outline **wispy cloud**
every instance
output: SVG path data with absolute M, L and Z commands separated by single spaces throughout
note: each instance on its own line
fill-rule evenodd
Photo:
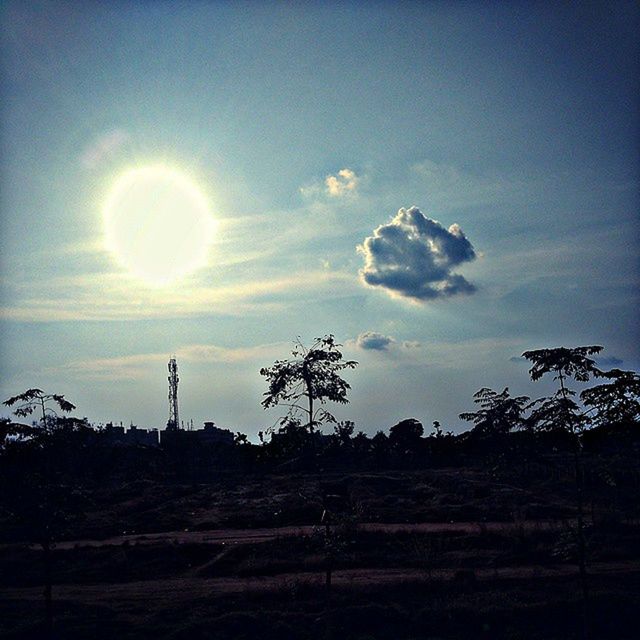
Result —
M 428 159 L 412 165 L 410 169 L 410 177 L 422 185 L 429 203 L 440 210 L 468 206 L 489 204 L 509 199 L 529 188 L 526 181 L 517 178 L 498 175 L 484 175 L 467 171 L 454 165 L 445 163 L 439 163 Z
M 247 347 L 231 348 L 210 344 L 192 344 L 179 347 L 174 353 L 150 353 L 136 354 L 107 358 L 73 360 L 54 368 L 45 369 L 47 373 L 62 374 L 83 380 L 114 381 L 141 380 L 157 370 L 159 366 L 166 364 L 170 355 L 174 355 L 181 363 L 222 363 L 226 364 L 260 362 L 269 361 L 287 352 L 289 345 L 282 343 L 273 343 Z
M 357 291 L 357 279 L 349 274 L 318 269 L 286 276 L 263 277 L 219 286 L 203 286 L 195 280 L 188 280 L 169 288 L 155 289 L 143 286 L 133 278 L 120 273 L 101 274 L 53 278 L 41 283 L 22 285 L 14 296 L 15 301 L 7 303 L 0 311 L 1 318 L 25 322 L 88 320 L 112 320 L 154 318 L 170 318 L 217 314 L 234 315 L 260 314 L 272 310 L 282 310 L 292 299 L 342 296 L 350 289 Z
M 98 167 L 105 161 L 110 159 L 129 141 L 130 137 L 126 131 L 120 128 L 116 128 L 103 133 L 90 143 L 83 152 L 80 159 L 82 165 L 87 169 L 94 169 Z

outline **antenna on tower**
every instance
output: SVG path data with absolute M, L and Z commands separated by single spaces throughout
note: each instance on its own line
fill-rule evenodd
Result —
M 177 364 L 176 359 L 173 355 L 169 361 L 168 366 L 169 374 L 168 378 L 169 386 L 169 418 L 167 424 L 167 430 L 176 430 L 180 429 L 178 406 L 178 384 L 179 380 L 177 370 Z

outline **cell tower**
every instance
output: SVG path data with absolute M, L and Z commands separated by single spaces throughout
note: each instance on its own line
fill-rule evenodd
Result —
M 169 376 L 168 375 L 169 389 L 169 393 L 168 397 L 169 401 L 169 419 L 167 423 L 167 430 L 178 430 L 180 427 L 178 405 L 178 384 L 179 380 L 177 370 L 177 363 L 175 357 L 171 357 L 168 364 Z

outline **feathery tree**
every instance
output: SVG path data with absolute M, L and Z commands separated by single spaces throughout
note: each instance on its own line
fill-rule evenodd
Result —
M 516 428 L 524 426 L 523 413 L 530 399 L 526 396 L 511 397 L 507 386 L 500 394 L 487 387 L 481 389 L 474 394 L 474 402 L 480 406 L 479 411 L 461 413 L 459 418 L 475 423 L 474 430 L 487 435 L 503 435 Z
M 600 376 L 611 381 L 583 390 L 579 396 L 586 406 L 591 407 L 590 411 L 596 412 L 590 419 L 598 425 L 615 424 L 637 421 L 640 417 L 640 375 L 632 371 L 623 371 L 615 368 L 610 371 L 601 373 Z
M 304 418 L 308 430 L 313 431 L 314 427 L 324 421 L 335 422 L 333 415 L 317 404 L 323 405 L 329 401 L 344 404 L 348 403 L 347 395 L 350 385 L 341 377 L 340 372 L 346 369 L 353 369 L 359 364 L 355 361 L 345 361 L 332 334 L 316 339 L 310 347 L 306 347 L 298 340 L 292 352 L 293 359 L 278 360 L 270 367 L 261 368 L 260 373 L 267 379 L 269 387 L 261 404 L 266 409 L 273 406 L 285 406 L 289 409 L 287 415 L 282 420 L 283 424 L 300 416 Z
M 532 414 L 532 421 L 543 429 L 561 428 L 577 436 L 585 425 L 584 418 L 577 404 L 573 399 L 575 392 L 566 386 L 567 380 L 572 379 L 578 382 L 586 382 L 593 376 L 599 376 L 603 373 L 597 368 L 595 360 L 587 357 L 602 352 L 603 346 L 585 346 L 585 347 L 544 349 L 524 352 L 522 356 L 533 363 L 529 373 L 532 380 L 537 381 L 547 374 L 553 374 L 553 379 L 557 381 L 559 385 L 557 392 L 550 397 L 542 398 L 532 403 L 532 407 L 537 407 Z
M 59 394 L 47 394 L 35 387 L 7 400 L 2 404 L 11 407 L 16 406 L 14 414 L 21 417 L 29 416 L 37 410 L 40 414 L 39 425 L 5 425 L 5 436 L 14 436 L 13 446 L 4 446 L 2 450 L 4 461 L 0 475 L 6 490 L 2 492 L 0 507 L 10 515 L 16 523 L 25 525 L 31 538 L 41 546 L 43 553 L 45 620 L 47 635 L 52 638 L 53 632 L 52 576 L 52 562 L 51 551 L 60 534 L 66 530 L 71 520 L 81 514 L 79 495 L 66 479 L 59 463 L 61 458 L 52 450 L 57 444 L 56 435 L 62 435 L 56 428 L 63 423 L 73 428 L 88 427 L 86 421 L 60 417 L 55 407 L 63 413 L 70 413 L 76 407 Z
M 40 389 L 36 388 L 32 388 L 3 402 L 4 405 L 11 407 L 17 404 L 18 405 L 14 412 L 15 416 L 26 417 L 38 409 L 41 413 L 41 426 L 46 429 L 48 426 L 48 417 L 58 417 L 57 411 L 51 405 L 56 405 L 61 412 L 68 413 L 72 411 L 77 407 L 65 399 L 64 395 L 56 394 L 46 394 Z
M 574 442 L 574 460 L 576 483 L 578 559 L 583 609 L 582 621 L 583 627 L 583 638 L 588 638 L 589 630 L 588 618 L 589 596 L 586 566 L 586 549 L 584 531 L 584 509 L 583 504 L 584 476 L 581 433 L 586 424 L 585 418 L 572 398 L 576 393 L 565 386 L 568 379 L 586 383 L 592 376 L 599 376 L 603 373 L 597 368 L 595 360 L 589 357 L 602 351 L 603 347 L 595 345 L 571 348 L 556 348 L 526 351 L 521 355 L 532 363 L 529 373 L 532 380 L 536 381 L 551 373 L 559 386 L 558 391 L 548 398 L 543 398 L 533 403 L 536 407 L 531 416 L 533 422 L 543 428 L 552 428 L 559 427 L 572 435 Z

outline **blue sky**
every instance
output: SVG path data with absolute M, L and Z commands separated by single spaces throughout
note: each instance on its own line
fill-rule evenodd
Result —
M 457 414 L 470 409 L 472 394 L 483 385 L 537 396 L 545 385 L 528 383 L 526 365 L 510 360 L 526 349 L 601 343 L 618 367 L 638 369 L 638 32 L 640 13 L 635 3 L 474 2 L 384 3 L 120 2 L 4 2 L 1 9 L 2 96 L 0 152 L 2 397 L 32 386 L 66 394 L 89 419 L 163 426 L 167 419 L 166 362 L 175 353 L 181 373 L 181 417 L 199 422 L 208 419 L 252 435 L 273 423 L 279 413 L 259 407 L 265 386 L 258 369 L 288 354 L 292 341 L 333 333 L 360 366 L 347 375 L 352 385 L 351 404 L 335 412 L 369 433 L 411 416 L 461 430 Z M 126 271 L 104 245 L 103 206 L 112 184 L 127 168 L 160 164 L 181 170 L 204 192 L 217 225 L 205 266 L 165 287 L 150 286 Z

